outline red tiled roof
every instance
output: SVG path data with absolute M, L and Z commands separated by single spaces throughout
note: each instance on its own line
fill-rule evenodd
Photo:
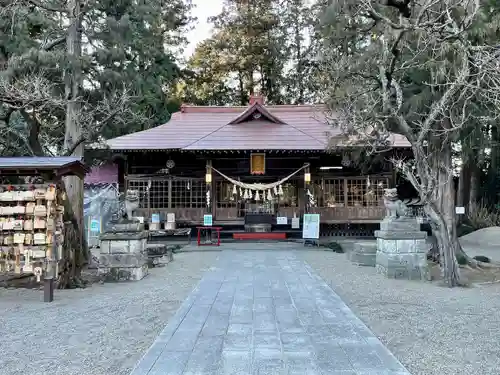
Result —
M 257 102 L 249 107 L 222 107 L 182 106 L 181 111 L 173 114 L 171 120 L 167 123 L 151 129 L 115 138 L 107 141 L 110 148 L 116 150 L 159 150 L 172 149 L 195 150 L 322 150 L 326 148 L 331 137 L 340 135 L 340 130 L 334 128 L 327 123 L 323 107 L 307 105 L 289 105 L 263 106 Z M 407 140 L 403 136 L 393 135 L 393 147 L 409 147 Z M 260 116 L 253 115 L 258 112 Z

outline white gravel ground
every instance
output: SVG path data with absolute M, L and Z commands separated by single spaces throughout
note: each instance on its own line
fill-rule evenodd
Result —
M 413 375 L 496 375 L 500 373 L 500 284 L 496 284 L 466 289 L 456 288 L 452 289 L 436 286 L 432 284 L 399 280 L 390 280 L 376 274 L 375 268 L 354 266 L 346 259 L 346 255 L 319 250 L 301 251 L 303 257 L 343 299 L 346 304 L 362 319 Z
M 174 255 L 174 261 L 164 267 L 152 269 L 146 278 L 139 282 L 96 284 L 86 289 L 57 291 L 53 303 L 41 303 L 43 296 L 40 291 L 0 289 L 0 375 L 24 375 L 28 374 L 51 375 L 128 375 L 135 364 L 149 347 L 170 318 L 196 285 L 206 270 L 213 265 L 220 252 L 198 252 L 190 254 L 184 253 Z

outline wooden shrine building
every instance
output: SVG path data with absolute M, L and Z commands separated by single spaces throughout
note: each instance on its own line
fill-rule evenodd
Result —
M 319 213 L 324 230 L 346 224 L 351 226 L 378 223 L 384 216 L 383 189 L 394 185 L 392 169 L 388 161 L 373 163 L 364 174 L 356 167 L 345 148 L 328 149 L 329 140 L 340 133 L 328 124 L 322 107 L 306 105 L 265 105 L 262 97 L 252 96 L 248 107 L 208 107 L 183 105 L 168 123 L 151 129 L 108 140 L 109 149 L 121 156 L 119 166 L 121 188 L 139 190 L 141 198 L 139 213 L 147 219 L 158 212 L 164 222 L 167 213 L 174 213 L 177 225 L 191 226 L 203 224 L 204 214 L 212 214 L 215 225 L 242 229 L 249 214 L 261 213 L 268 214 L 275 230 L 277 218 L 287 217 L 288 229 L 292 217 L 301 217 L 305 213 Z M 409 144 L 402 136 L 391 135 L 392 150 L 408 150 Z

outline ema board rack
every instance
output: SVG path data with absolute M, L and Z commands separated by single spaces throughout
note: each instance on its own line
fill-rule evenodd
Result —
M 21 274 L 34 273 L 39 279 L 41 274 L 45 271 L 48 263 L 59 260 L 62 252 L 64 221 L 63 222 L 64 208 L 63 203 L 64 195 L 55 184 L 45 184 L 41 185 L 0 185 L 0 272 Z

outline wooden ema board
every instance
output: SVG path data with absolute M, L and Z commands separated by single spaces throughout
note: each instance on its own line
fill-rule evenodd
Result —
M 0 186 L 0 272 L 19 274 L 33 274 L 37 276 L 39 282 L 43 273 L 48 273 L 47 266 L 55 262 L 55 269 L 51 270 L 52 276 L 58 274 L 58 263 L 62 255 L 63 231 L 63 220 L 64 208 L 62 204 L 63 199 L 55 184 L 44 184 L 42 185 L 14 185 Z

